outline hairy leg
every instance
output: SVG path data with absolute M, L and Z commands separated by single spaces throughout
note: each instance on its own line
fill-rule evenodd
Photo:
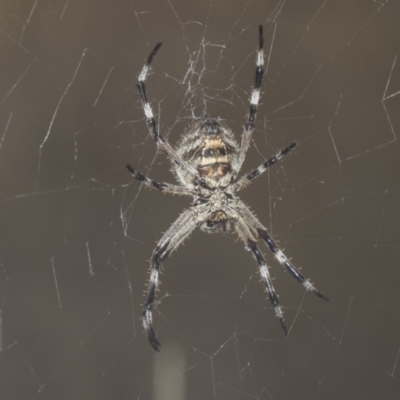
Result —
M 247 225 L 243 219 L 239 219 L 235 224 L 236 230 L 240 238 L 245 242 L 246 248 L 250 249 L 253 253 L 258 264 L 259 268 L 260 274 L 263 280 L 271 302 L 274 308 L 276 315 L 279 319 L 283 330 L 286 336 L 288 333 L 287 327 L 283 317 L 283 313 L 281 307 L 279 303 L 278 298 L 272 283 L 269 272 L 268 267 L 262 254 L 259 250 L 257 246 L 253 236 L 250 231 Z
M 178 218 L 165 233 L 160 240 L 152 255 L 150 265 L 150 276 L 142 315 L 144 328 L 151 345 L 156 351 L 160 351 L 160 344 L 157 339 L 152 324 L 152 310 L 155 300 L 155 293 L 159 283 L 159 268 L 161 261 L 165 260 L 171 252 L 177 248 L 190 234 L 199 224 L 198 219 L 198 215 L 194 209 L 190 208 L 182 213 Z

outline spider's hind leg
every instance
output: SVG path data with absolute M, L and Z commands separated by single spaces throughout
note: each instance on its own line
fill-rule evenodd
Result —
M 263 51 L 264 41 L 263 26 L 259 24 L 259 45 L 256 58 L 256 66 L 254 80 L 254 86 L 251 93 L 249 113 L 244 127 L 240 149 L 237 159 L 233 163 L 232 168 L 237 174 L 239 171 L 243 163 L 248 149 L 250 145 L 252 136 L 253 134 L 260 96 L 261 86 L 265 70 L 264 67 L 264 49 Z
M 151 68 L 152 61 L 162 44 L 160 41 L 151 52 L 138 78 L 137 87 L 148 126 L 149 133 L 153 138 L 160 148 L 161 150 L 165 151 L 172 162 L 180 166 L 192 177 L 199 178 L 197 170 L 187 163 L 183 158 L 179 156 L 174 148 L 172 148 L 162 134 L 158 132 L 157 126 L 157 122 L 147 97 L 146 86 L 146 80 Z

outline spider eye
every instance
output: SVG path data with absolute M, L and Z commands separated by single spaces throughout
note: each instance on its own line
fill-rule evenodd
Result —
M 221 132 L 221 126 L 217 119 L 207 119 L 202 125 L 202 130 L 205 134 L 210 135 L 219 135 Z

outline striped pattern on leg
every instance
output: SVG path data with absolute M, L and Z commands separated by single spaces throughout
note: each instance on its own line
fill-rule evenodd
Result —
M 283 317 L 283 313 L 280 305 L 274 288 L 272 283 L 266 262 L 258 248 L 253 240 L 249 239 L 248 238 L 247 243 L 248 248 L 251 249 L 258 263 L 261 276 L 263 279 L 271 302 L 274 308 L 276 315 L 279 319 L 283 330 L 287 337 L 288 332 L 286 324 Z
M 151 68 L 151 63 L 162 44 L 160 41 L 154 48 L 150 54 L 138 78 L 138 83 L 136 84 L 142 104 L 150 134 L 158 145 L 165 151 L 170 159 L 184 168 L 191 176 L 198 176 L 197 170 L 184 161 L 169 144 L 166 140 L 163 135 L 158 132 L 155 118 L 150 104 L 147 97 L 145 82 Z
M 260 90 L 265 70 L 264 69 L 264 53 L 263 46 L 264 42 L 263 31 L 263 26 L 259 24 L 259 49 L 257 50 L 255 78 L 254 86 L 251 93 L 249 114 L 242 136 L 241 146 L 239 154 L 236 160 L 233 164 L 233 170 L 237 173 L 240 169 L 244 161 L 251 139 L 254 129 L 256 116 L 258 109 L 258 105 L 260 97 Z
M 143 183 L 148 187 L 156 189 L 163 192 L 181 195 L 188 195 L 193 196 L 196 194 L 190 189 L 182 186 L 166 183 L 162 183 L 154 181 L 150 179 L 138 171 L 134 170 L 134 168 L 129 164 L 125 165 L 129 171 L 135 179 Z
M 261 238 L 266 242 L 269 248 L 274 255 L 278 262 L 285 267 L 298 282 L 302 283 L 305 288 L 310 291 L 316 294 L 317 296 L 326 301 L 329 301 L 329 298 L 320 292 L 312 285 L 310 281 L 306 279 L 292 263 L 288 259 L 285 255 L 279 248 L 276 244 L 274 240 L 270 237 L 266 230 L 262 229 L 258 229 L 258 233 Z
M 249 173 L 241 177 L 233 186 L 233 191 L 238 191 L 242 189 L 248 185 L 250 181 L 259 176 L 263 173 L 270 167 L 279 161 L 292 150 L 298 146 L 298 142 L 295 142 L 280 151 L 280 152 L 268 159 L 256 169 Z
M 202 220 L 198 221 L 198 216 L 193 209 L 188 209 L 181 214 L 178 218 L 164 234 L 158 244 L 152 255 L 150 266 L 150 277 L 142 314 L 143 326 L 151 345 L 156 351 L 160 351 L 161 346 L 157 338 L 152 325 L 152 309 L 154 305 L 156 291 L 159 285 L 159 270 L 161 261 L 165 260 L 173 250 L 175 250 L 190 234 Z

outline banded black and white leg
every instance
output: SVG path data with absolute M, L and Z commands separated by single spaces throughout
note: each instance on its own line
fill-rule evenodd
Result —
M 152 310 L 155 300 L 155 293 L 159 284 L 159 269 L 161 261 L 165 260 L 171 252 L 177 248 L 190 234 L 198 225 L 198 214 L 192 209 L 188 209 L 181 214 L 178 218 L 165 233 L 160 240 L 152 255 L 150 265 L 150 276 L 142 315 L 143 325 L 147 336 L 151 345 L 156 351 L 160 351 L 160 344 L 153 329 L 152 318 Z
M 142 104 L 150 134 L 161 149 L 166 152 L 168 157 L 175 163 L 183 167 L 188 173 L 194 177 L 199 177 L 198 171 L 181 158 L 166 140 L 163 135 L 158 132 L 157 127 L 157 123 L 152 110 L 150 103 L 148 102 L 145 83 L 146 80 L 151 68 L 151 63 L 162 44 L 160 41 L 151 52 L 138 78 L 137 87 Z
M 286 256 L 279 248 L 273 238 L 268 234 L 267 230 L 258 220 L 250 210 L 244 203 L 240 202 L 240 204 L 236 211 L 247 223 L 251 228 L 258 236 L 264 240 L 278 262 L 288 270 L 290 274 L 308 290 L 316 294 L 317 296 L 326 301 L 329 301 L 329 298 L 316 289 L 312 283 L 302 275 L 299 271 L 289 260 Z
M 288 333 L 287 327 L 283 317 L 283 313 L 281 307 L 279 303 L 278 298 L 273 285 L 271 279 L 269 272 L 268 267 L 262 254 L 259 250 L 254 239 L 254 238 L 246 224 L 241 218 L 235 224 L 237 232 L 239 236 L 245 242 L 246 248 L 252 251 L 259 266 L 260 274 L 264 282 L 270 301 L 274 308 L 276 315 L 279 319 L 283 330 L 286 336 Z
M 240 150 L 237 158 L 233 163 L 232 168 L 234 173 L 238 173 L 243 163 L 250 144 L 255 125 L 256 116 L 258 109 L 258 105 L 260 97 L 260 90 L 264 73 L 264 54 L 263 45 L 264 41 L 263 30 L 263 26 L 259 24 L 259 47 L 257 51 L 256 63 L 255 80 L 254 86 L 251 93 L 249 114 L 243 131 Z
M 257 228 L 258 234 L 267 244 L 269 248 L 276 258 L 280 264 L 284 266 L 297 281 L 301 283 L 308 290 L 314 293 L 320 298 L 326 301 L 329 301 L 329 298 L 322 293 L 316 289 L 314 285 L 300 273 L 298 269 L 291 263 L 283 252 L 279 248 L 276 243 L 271 237 L 266 230 L 262 228 Z
M 233 184 L 233 191 L 238 191 L 242 189 L 248 185 L 253 179 L 259 176 L 264 173 L 267 169 L 279 161 L 293 149 L 298 146 L 298 142 L 294 142 L 289 146 L 281 150 L 280 152 L 268 159 L 256 169 L 249 173 L 241 177 L 237 182 Z
M 183 195 L 196 196 L 193 190 L 182 186 L 166 183 L 162 183 L 154 181 L 144 175 L 138 171 L 134 170 L 134 168 L 129 164 L 125 165 L 129 171 L 135 179 L 141 182 L 148 187 L 156 189 L 165 193 L 169 193 L 174 194 Z

